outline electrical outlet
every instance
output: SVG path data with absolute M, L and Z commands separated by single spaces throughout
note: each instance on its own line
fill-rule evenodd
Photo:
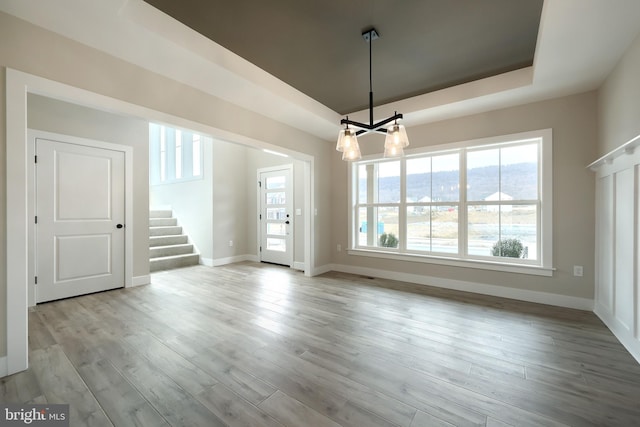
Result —
M 342 247 L 341 244 L 337 244 L 337 252 L 341 252 L 342 251 Z
M 233 247 L 233 240 L 229 240 L 229 247 Z
M 573 267 L 573 275 L 576 277 L 582 277 L 583 275 L 583 266 L 575 265 Z

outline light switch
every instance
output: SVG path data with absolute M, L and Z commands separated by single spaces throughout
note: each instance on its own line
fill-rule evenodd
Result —
M 300 208 L 296 208 L 298 209 L 295 209 L 295 213 L 297 217 L 298 216 L 302 215 L 302 212 Z

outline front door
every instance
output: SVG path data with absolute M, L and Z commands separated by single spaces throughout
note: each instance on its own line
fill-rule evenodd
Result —
M 260 261 L 291 266 L 293 262 L 293 215 L 292 166 L 290 165 L 277 170 L 259 171 L 260 193 Z
M 36 244 L 37 248 L 36 273 L 36 302 L 43 302 L 120 287 L 124 287 L 125 191 L 124 152 L 41 138 L 36 138 L 36 159 Z

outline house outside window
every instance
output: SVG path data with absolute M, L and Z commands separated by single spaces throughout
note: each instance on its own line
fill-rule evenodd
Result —
M 552 275 L 552 135 L 550 129 L 451 144 L 412 151 L 400 159 L 370 158 L 351 164 L 350 254 L 373 256 L 545 275 Z

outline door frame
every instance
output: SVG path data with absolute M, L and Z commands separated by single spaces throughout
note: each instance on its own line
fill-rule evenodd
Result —
M 124 230 L 125 235 L 124 264 L 124 287 L 131 287 L 133 283 L 133 231 L 134 227 L 133 218 L 133 147 L 124 145 L 43 131 L 27 129 L 27 159 L 34 159 L 35 153 L 35 140 L 39 138 L 63 142 L 87 147 L 105 149 L 124 153 L 125 171 L 125 222 L 126 226 Z M 36 245 L 36 223 L 32 221 L 28 231 L 28 307 L 36 306 L 35 279 L 37 246 Z M 34 218 L 36 214 L 37 193 L 36 188 L 35 161 L 27 161 L 27 188 L 28 192 L 27 209 L 29 217 Z
M 5 71 L 6 165 L 6 309 L 5 325 L 0 325 L 6 332 L 6 356 L 0 356 L 0 377 L 26 370 L 28 366 L 28 244 L 27 236 L 30 220 L 27 209 L 27 93 L 33 93 L 96 109 L 109 111 L 153 121 L 158 121 L 203 132 L 213 137 L 259 149 L 270 149 L 285 153 L 304 163 L 304 202 L 305 212 L 304 275 L 309 277 L 326 272 L 326 266 L 316 267 L 316 234 L 311 231 L 316 229 L 316 171 L 314 155 L 304 153 L 183 118 L 41 77 L 7 67 Z
M 292 239 L 291 237 L 292 248 L 290 268 L 294 268 L 295 262 L 295 235 L 296 237 L 295 228 L 296 224 L 295 215 L 295 204 L 296 200 L 295 195 L 295 171 L 293 163 L 289 163 L 276 166 L 266 167 L 257 169 L 257 181 L 261 181 L 261 174 L 271 172 L 282 170 L 288 170 L 291 178 L 291 194 L 293 199 L 292 204 L 292 211 L 291 215 L 293 223 L 293 227 L 291 227 Z M 256 217 L 257 223 L 257 252 L 259 261 L 262 262 L 261 243 L 262 245 L 262 223 L 260 216 L 262 209 L 261 186 L 257 192 L 257 213 Z

